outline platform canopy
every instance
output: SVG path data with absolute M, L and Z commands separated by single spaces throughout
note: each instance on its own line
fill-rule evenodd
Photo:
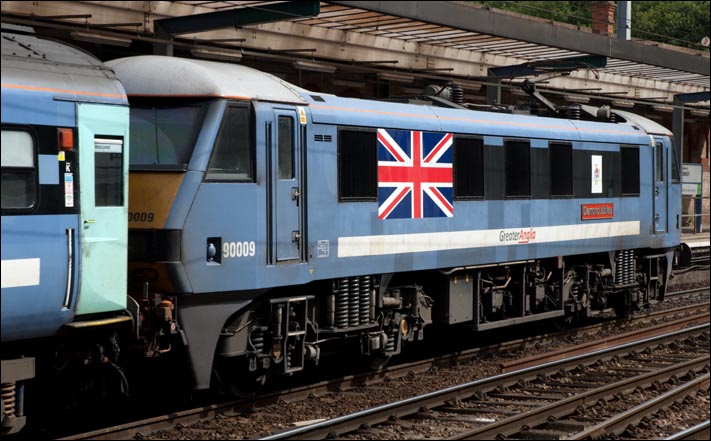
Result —
M 539 65 L 548 61 L 592 56 L 606 61 L 551 80 L 545 85 L 575 99 L 574 95 L 615 99 L 628 109 L 630 101 L 673 105 L 675 95 L 709 91 L 709 52 L 707 48 L 687 49 L 641 40 L 624 40 L 568 25 L 462 2 L 400 1 L 195 1 L 181 0 L 145 2 L 63 1 L 45 2 L 2 1 L 2 21 L 50 29 L 49 33 L 71 33 L 69 38 L 101 45 L 102 58 L 175 51 L 194 56 L 246 63 L 255 60 L 258 66 L 283 77 L 296 73 L 321 72 L 329 83 L 362 87 L 367 75 L 380 81 L 407 85 L 414 80 L 438 81 L 457 80 L 463 84 L 465 91 L 476 98 L 478 89 L 486 86 L 492 69 L 504 69 L 508 66 Z

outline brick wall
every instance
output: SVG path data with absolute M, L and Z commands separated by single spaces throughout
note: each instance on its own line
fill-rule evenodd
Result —
M 616 3 L 613 1 L 591 1 L 590 3 L 592 22 L 591 27 L 593 33 L 605 35 L 613 36 L 615 19 Z

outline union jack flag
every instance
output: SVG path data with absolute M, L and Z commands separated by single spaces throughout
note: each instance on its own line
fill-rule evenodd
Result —
M 438 217 L 453 217 L 453 198 L 452 145 L 453 137 L 451 133 L 437 133 L 417 131 L 378 129 L 378 197 L 379 207 L 378 214 L 380 219 Z

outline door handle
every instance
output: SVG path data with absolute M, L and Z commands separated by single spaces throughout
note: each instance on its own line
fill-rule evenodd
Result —
M 92 219 L 85 219 L 83 222 L 85 225 L 92 224 L 96 223 L 96 220 Z
M 297 208 L 299 205 L 301 193 L 299 188 L 297 187 L 293 187 L 292 190 L 292 200 L 294 200 L 296 202 Z

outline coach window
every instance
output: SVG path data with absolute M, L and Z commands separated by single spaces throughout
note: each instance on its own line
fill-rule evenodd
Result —
M 132 101 L 130 113 L 130 164 L 133 169 L 186 169 L 203 115 L 203 106 L 199 104 L 175 106 L 167 105 L 156 107 L 151 104 L 143 105 L 142 100 Z
M 456 136 L 454 140 L 454 195 L 455 199 L 459 200 L 484 199 L 484 178 L 483 155 L 484 153 L 483 140 L 479 138 Z
M 621 170 L 622 196 L 638 196 L 640 192 L 640 169 L 639 148 L 635 146 L 623 146 L 620 148 L 621 156 Z
M 531 197 L 530 169 L 530 145 L 529 141 L 515 140 L 510 141 L 505 141 L 506 185 L 506 197 Z
M 27 131 L 2 130 L 1 145 L 1 209 L 30 209 L 36 204 L 37 184 L 37 172 L 33 138 Z
M 549 147 L 550 185 L 550 193 L 552 197 L 572 197 L 573 193 L 573 164 L 572 145 L 568 143 L 551 143 Z
M 339 201 L 372 201 L 377 200 L 377 132 L 373 130 L 359 130 L 341 129 L 338 133 L 338 173 Z
M 251 132 L 250 113 L 249 107 L 240 105 L 230 105 L 227 110 L 217 137 L 213 153 L 207 169 L 206 180 L 212 180 L 246 182 L 254 182 L 253 147 Z

